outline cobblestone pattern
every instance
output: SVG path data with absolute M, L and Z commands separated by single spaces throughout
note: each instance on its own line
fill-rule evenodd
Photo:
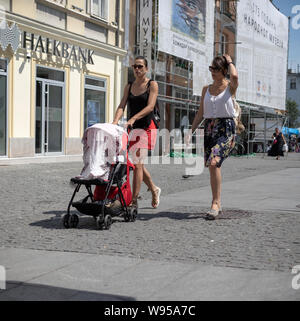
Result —
M 236 213 L 230 209 L 224 209 L 226 214 L 225 219 L 211 222 L 204 219 L 204 213 L 206 209 L 184 206 L 155 214 L 141 214 L 135 223 L 126 223 L 117 217 L 109 231 L 98 231 L 93 218 L 88 216 L 80 216 L 79 228 L 66 230 L 62 227 L 61 218 L 65 213 L 73 190 L 69 185 L 69 179 L 78 174 L 81 168 L 81 163 L 59 163 L 53 164 L 25 165 L 0 167 L 1 204 L 0 213 L 0 246 L 50 250 L 83 252 L 126 256 L 160 260 L 194 262 L 222 266 L 283 271 L 290 271 L 295 262 L 300 262 L 300 217 L 299 212 L 287 213 L 254 213 L 244 212 Z M 300 167 L 299 158 L 278 161 L 259 159 L 239 159 L 231 158 L 224 163 L 223 172 L 224 181 L 228 181 L 284 168 Z M 148 167 L 157 185 L 162 186 L 164 195 L 201 186 L 208 186 L 208 173 L 186 179 L 180 178 L 184 171 L 183 166 L 149 165 Z M 143 186 L 142 196 L 146 199 L 149 195 Z

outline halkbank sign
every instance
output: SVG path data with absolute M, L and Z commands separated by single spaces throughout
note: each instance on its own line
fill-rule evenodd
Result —
M 79 46 L 72 45 L 66 42 L 53 39 L 39 35 L 35 35 L 34 33 L 29 33 L 25 31 L 21 32 L 17 25 L 18 24 L 13 23 L 10 27 L 4 19 L 0 23 L 0 45 L 3 51 L 4 51 L 10 46 L 14 53 L 20 46 L 20 37 L 22 33 L 22 49 L 30 49 L 31 51 L 44 53 L 50 55 L 61 58 L 78 62 L 80 61 L 86 64 L 94 64 L 93 58 L 94 50 L 86 49 Z
M 40 36 L 36 36 L 32 33 L 28 33 L 25 31 L 23 31 L 22 48 L 27 49 L 30 45 L 30 50 L 37 52 L 39 51 L 43 53 L 70 60 L 74 60 L 77 62 L 81 61 L 87 64 L 94 64 L 93 57 L 94 51 L 89 49 L 84 49 L 79 46 L 71 45 L 66 42 L 60 41 L 53 39 Z

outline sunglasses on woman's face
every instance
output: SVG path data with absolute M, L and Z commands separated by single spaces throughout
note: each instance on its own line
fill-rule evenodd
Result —
M 145 66 L 143 65 L 139 65 L 136 64 L 132 65 L 132 68 L 135 69 L 141 69 Z
M 210 72 L 215 71 L 220 71 L 221 69 L 219 67 L 209 66 L 209 70 Z

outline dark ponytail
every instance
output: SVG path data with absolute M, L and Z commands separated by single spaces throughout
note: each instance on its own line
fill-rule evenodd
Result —
M 227 75 L 229 65 L 228 65 L 227 61 L 224 56 L 218 56 L 214 58 L 212 64 L 215 68 L 216 67 L 221 70 L 224 76 L 226 76 L 226 73 Z

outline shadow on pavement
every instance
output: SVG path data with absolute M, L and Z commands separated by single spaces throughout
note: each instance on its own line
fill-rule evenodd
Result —
M 176 220 L 182 220 L 201 219 L 205 219 L 206 214 L 203 210 L 203 212 L 196 213 L 180 212 L 163 211 L 165 212 L 159 212 L 155 214 L 145 214 L 139 213 L 138 218 L 139 220 L 146 221 L 154 219 L 162 218 L 166 218 Z
M 68 213 L 67 212 L 67 208 L 66 210 L 56 210 L 46 211 L 42 213 L 44 214 L 51 215 L 55 215 L 56 217 L 60 217 L 62 218 L 64 214 Z M 78 212 L 74 210 L 70 210 L 70 214 L 78 214 Z
M 185 206 L 185 210 L 180 212 L 176 211 L 167 211 L 159 212 L 155 214 L 144 214 L 140 213 L 137 218 L 145 221 L 158 218 L 165 218 L 177 220 L 183 220 L 202 219 L 207 220 L 206 218 L 207 208 L 200 209 L 197 211 L 194 210 L 190 212 L 187 211 Z M 238 209 L 234 209 L 226 208 L 228 209 L 223 209 L 223 213 L 218 217 L 218 220 L 227 220 L 247 218 L 253 215 L 253 212 Z
M 136 299 L 132 297 L 123 296 L 103 293 L 99 293 L 59 287 L 37 284 L 17 282 L 18 281 L 7 281 L 6 284 L 6 290 L 0 291 L 0 301 L 76 301 L 135 301 Z
M 202 219 L 207 221 L 206 216 L 207 208 L 198 208 L 196 211 L 194 207 L 191 207 L 191 211 L 188 210 L 188 206 L 183 208 L 179 208 L 173 209 L 177 211 L 164 211 L 153 214 L 143 214 L 142 211 L 148 208 L 140 208 L 137 220 L 144 221 L 148 221 L 154 219 L 160 219 L 164 218 L 176 220 L 180 221 L 185 220 L 189 220 Z M 50 214 L 55 216 L 48 219 L 43 220 L 35 222 L 28 224 L 31 226 L 37 226 L 48 229 L 65 229 L 62 222 L 62 218 L 66 211 L 47 211 L 42 214 Z M 255 212 L 243 210 L 227 208 L 223 208 L 223 212 L 218 218 L 218 220 L 223 220 L 244 219 L 252 216 Z M 74 213 L 78 214 L 79 218 L 79 224 L 77 228 L 78 229 L 98 230 L 97 229 L 96 223 L 92 216 L 83 215 L 75 211 L 70 211 L 71 214 Z M 129 224 L 124 221 L 122 217 L 117 216 L 112 218 L 113 223 L 122 223 Z
M 54 214 L 55 216 L 48 219 L 38 221 L 30 223 L 29 225 L 32 226 L 36 226 L 48 229 L 67 229 L 63 226 L 62 219 L 64 214 L 66 214 L 66 211 L 46 211 L 48 212 L 43 212 L 43 214 L 48 214 L 52 215 Z M 73 213 L 78 215 L 79 217 L 79 223 L 76 229 L 98 230 L 96 223 L 93 217 L 92 216 L 84 215 L 76 211 L 70 211 L 70 215 L 71 214 Z M 112 224 L 117 223 L 125 223 L 127 224 L 122 217 L 117 216 L 112 218 Z

